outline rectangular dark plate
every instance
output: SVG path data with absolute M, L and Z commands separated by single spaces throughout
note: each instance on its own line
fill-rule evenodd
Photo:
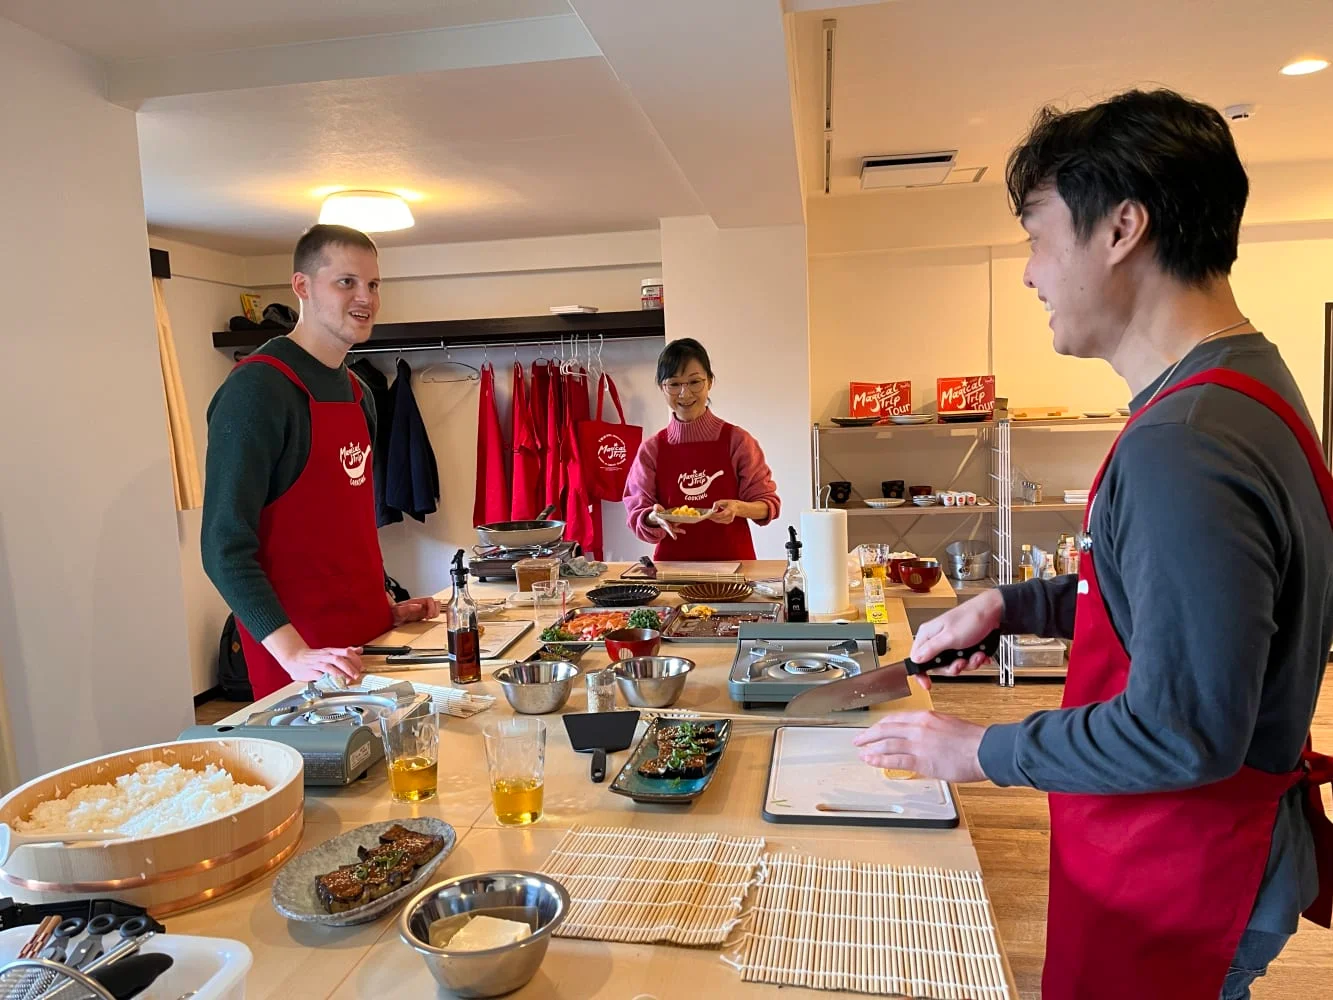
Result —
M 705 643 L 733 643 L 737 641 L 740 624 L 737 616 L 744 616 L 748 623 L 773 623 L 782 619 L 782 605 L 777 602 L 754 602 L 724 603 L 692 602 L 682 606 L 681 611 L 667 626 L 663 636 L 665 640 Z M 693 618 L 684 614 L 684 609 L 692 604 L 712 607 L 716 612 L 714 616 L 707 618 Z M 722 627 L 728 623 L 732 626 L 729 630 Z
M 641 609 L 628 607 L 614 608 L 602 608 L 593 606 L 577 608 L 569 610 L 556 624 L 563 626 L 579 617 L 612 612 L 624 612 L 628 614 Z M 668 629 L 678 613 L 678 609 L 674 607 L 666 607 L 656 606 L 648 609 L 657 613 L 662 622 L 662 632 Z M 567 645 L 583 644 L 604 645 L 604 639 L 593 640 L 571 640 Z
M 659 717 L 653 721 L 610 786 L 611 791 L 631 798 L 636 802 L 654 804 L 687 804 L 703 793 L 711 782 L 729 741 L 731 726 L 731 720 L 698 720 L 713 725 L 718 735 L 719 743 L 717 749 L 708 756 L 703 776 L 698 778 L 679 778 L 651 779 L 638 774 L 637 767 L 643 761 L 654 759 L 658 756 L 657 733 L 660 728 L 673 728 L 688 720 L 663 719 Z

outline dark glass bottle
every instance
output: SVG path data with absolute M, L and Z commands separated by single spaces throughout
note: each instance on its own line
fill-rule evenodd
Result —
M 467 589 L 468 571 L 463 563 L 464 551 L 460 549 L 455 557 L 452 571 L 453 592 L 448 610 L 448 647 L 451 655 L 450 666 L 450 675 L 452 684 L 466 684 L 480 682 L 481 676 L 480 636 L 478 625 L 477 606 Z
M 807 591 L 807 583 L 800 559 L 801 544 L 794 527 L 789 527 L 790 541 L 785 545 L 789 556 L 789 562 L 783 578 L 783 586 L 786 618 L 787 622 L 808 622 L 809 618 L 806 595 Z

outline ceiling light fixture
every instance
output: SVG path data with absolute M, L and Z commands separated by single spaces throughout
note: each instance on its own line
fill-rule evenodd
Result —
M 1327 68 L 1330 64 L 1327 60 L 1316 58 L 1307 58 L 1292 62 L 1282 67 L 1281 74 L 1289 76 L 1298 76 L 1307 75 L 1319 72 Z
M 324 200 L 319 217 L 319 223 L 348 226 L 368 233 L 400 230 L 412 227 L 415 221 L 408 204 L 401 196 L 389 192 L 365 190 L 344 190 L 330 194 Z

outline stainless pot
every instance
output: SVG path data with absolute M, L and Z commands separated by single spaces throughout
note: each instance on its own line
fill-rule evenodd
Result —
M 945 573 L 953 578 L 962 581 L 979 581 L 989 578 L 992 552 L 983 542 L 972 540 L 951 542 L 946 548 Z
M 561 540 L 567 522 L 546 519 L 555 509 L 555 505 L 550 505 L 538 515 L 537 520 L 500 522 L 477 526 L 475 529 L 481 542 L 486 545 L 514 548 L 549 545 Z

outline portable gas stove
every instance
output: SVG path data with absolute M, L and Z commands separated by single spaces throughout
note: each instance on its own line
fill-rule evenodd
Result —
M 868 623 L 842 624 L 803 623 L 747 623 L 740 626 L 737 652 L 729 675 L 728 688 L 730 697 L 747 709 L 785 704 L 810 687 L 877 669 L 879 665 L 874 626 Z
M 180 735 L 180 740 L 205 739 L 223 736 L 269 739 L 282 742 L 300 751 L 304 761 L 304 784 L 344 786 L 359 777 L 385 755 L 377 722 L 383 717 L 402 712 L 428 711 L 430 696 L 417 693 L 410 683 L 400 682 L 371 692 L 350 690 L 326 693 L 309 686 L 303 691 L 249 716 L 243 724 L 233 725 L 194 726 Z
M 511 548 L 481 545 L 475 546 L 469 564 L 469 571 L 478 582 L 493 579 L 516 579 L 514 564 L 522 559 L 556 557 L 563 563 L 580 554 L 581 550 L 576 542 L 560 541 L 547 546 L 528 546 Z

